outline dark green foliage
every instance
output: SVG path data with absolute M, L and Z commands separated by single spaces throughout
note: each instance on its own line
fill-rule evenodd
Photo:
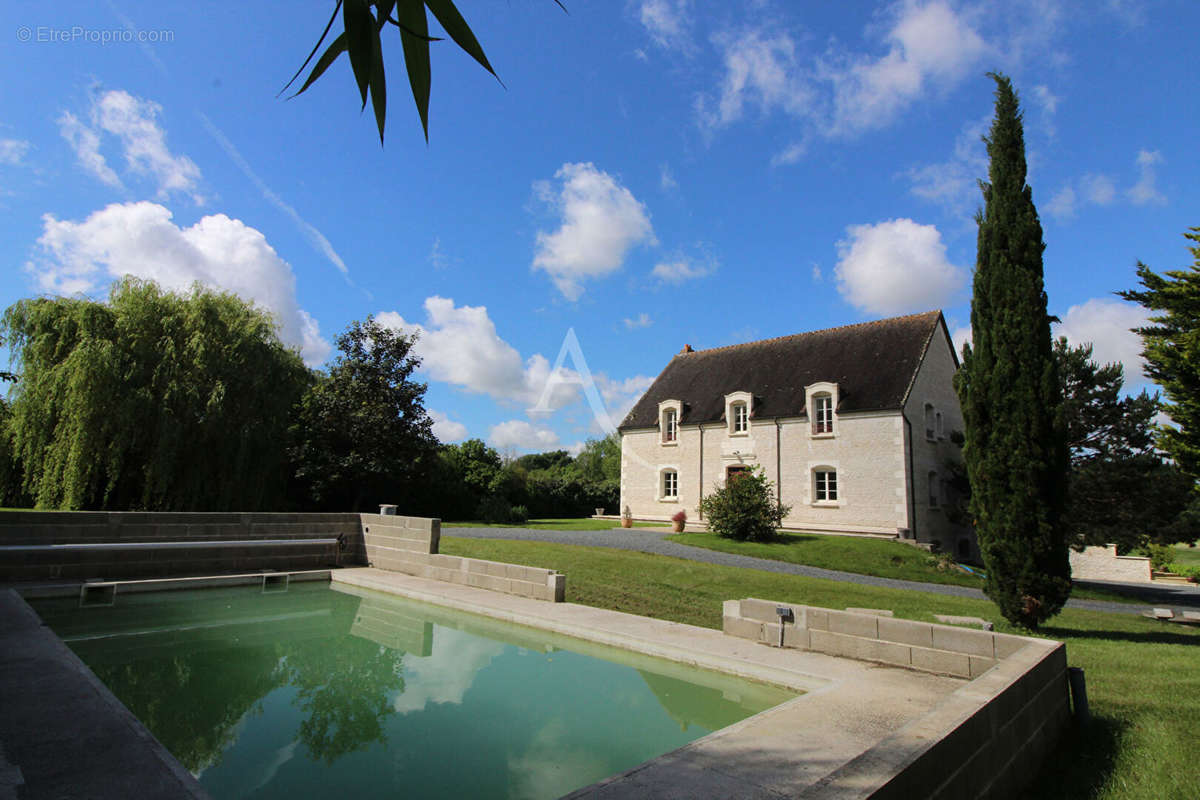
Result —
M 385 328 L 369 316 L 364 322 L 354 321 L 335 341 L 339 351 L 327 375 L 321 377 L 303 397 L 295 433 L 296 476 L 321 508 L 357 511 L 381 503 L 397 503 L 407 508 L 417 493 L 417 484 L 436 457 L 436 441 L 432 433 L 432 422 L 422 406 L 426 385 L 412 379 L 420 360 L 409 353 L 416 337 Z
M 1152 324 L 1135 330 L 1141 335 L 1147 375 L 1163 388 L 1168 401 L 1163 408 L 1174 424 L 1158 429 L 1157 444 L 1193 479 L 1200 480 L 1200 227 L 1195 227 L 1183 235 L 1194 244 L 1188 248 L 1195 260 L 1189 269 L 1167 271 L 1162 277 L 1140 262 L 1137 267 L 1137 275 L 1144 289 L 1119 292 L 1123 298 L 1139 303 L 1156 314 L 1149 319 Z
M 1009 621 L 1032 629 L 1060 611 L 1070 592 L 1070 573 L 1063 515 L 1066 499 L 1068 458 L 1063 421 L 1060 383 L 1052 348 L 1042 267 L 1043 237 L 1027 178 L 1022 121 L 1016 95 L 1007 76 L 996 75 L 996 114 L 987 141 L 990 162 L 988 183 L 981 182 L 985 206 L 978 216 L 978 248 L 971 316 L 974 343 L 964 351 L 963 366 L 955 380 L 965 419 L 964 456 L 971 488 L 970 508 L 988 576 L 985 591 Z
M 1121 398 L 1124 371 L 1120 364 L 1099 365 L 1091 360 L 1092 346 L 1071 347 L 1063 338 L 1055 342 L 1055 354 L 1062 383 L 1067 439 L 1072 460 L 1067 522 L 1072 541 L 1081 544 L 1117 544 L 1120 552 L 1130 552 L 1152 540 L 1162 542 L 1191 541 L 1198 535 L 1193 513 L 1188 513 L 1195 500 L 1194 481 L 1158 453 L 1153 446 L 1153 419 L 1159 408 L 1158 396 L 1145 393 Z
M 740 541 L 767 541 L 772 539 L 791 507 L 778 503 L 773 484 L 768 480 L 762 468 L 756 466 L 752 471 L 730 475 L 725 485 L 701 499 L 700 510 L 710 531 L 720 536 Z
M 6 311 L 1 326 L 22 376 L 13 389 L 8 441 L 21 470 L 21 488 L 42 509 L 249 510 L 280 507 L 288 477 L 284 462 L 288 419 L 310 376 L 297 355 L 280 343 L 271 317 L 236 297 L 194 287 L 188 295 L 165 292 L 152 283 L 126 279 L 113 285 L 108 304 L 83 299 L 43 298 L 20 300 Z
M 334 10 L 319 39 L 304 62 L 283 90 L 292 85 L 312 60 L 331 31 L 341 12 L 343 32 L 337 35 L 316 62 L 296 96 L 306 91 L 345 51 L 348 55 L 364 110 L 370 95 L 381 144 L 383 140 L 386 110 L 386 81 L 381 37 L 386 25 L 395 26 L 400 37 L 410 85 L 425 135 L 428 141 L 428 110 L 431 86 L 430 43 L 442 40 L 429 34 L 427 8 L 454 42 L 492 75 L 496 74 L 474 34 L 451 0 L 337 0 Z M 560 0 L 553 0 L 564 9 Z
M 480 519 L 484 521 L 518 524 L 528 518 L 553 518 L 590 516 L 598 506 L 615 513 L 619 496 L 620 442 L 616 436 L 588 442 L 579 456 L 574 458 L 565 450 L 525 455 L 505 464 L 498 452 L 478 439 L 442 446 L 428 486 L 420 503 L 424 513 L 450 520 Z

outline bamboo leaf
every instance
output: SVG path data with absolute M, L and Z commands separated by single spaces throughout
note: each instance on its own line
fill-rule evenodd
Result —
M 383 146 L 386 107 L 386 80 L 379 33 L 379 29 L 382 25 L 382 21 L 386 21 L 386 15 L 380 8 L 381 21 L 372 38 L 371 66 L 369 80 L 370 92 L 380 140 Z
M 291 86 L 309 63 L 328 34 L 341 8 L 342 0 L 337 0 L 335 7 L 327 24 L 323 32 L 305 60 L 296 72 L 279 93 L 280 95 Z M 302 93 L 302 89 L 295 94 Z
M 376 40 L 377 46 L 378 32 L 366 0 L 346 0 L 343 4 L 343 19 L 348 50 L 352 68 L 360 93 L 363 108 L 365 109 L 368 91 L 372 56 L 372 38 Z
M 401 30 L 401 36 L 406 66 L 413 95 L 421 120 L 426 140 L 428 143 L 428 114 L 431 86 L 431 73 L 427 16 L 423 0 L 402 0 L 398 4 L 396 10 Z
M 347 49 L 346 37 L 343 32 L 336 38 L 318 60 L 312 71 L 303 85 L 292 97 L 300 95 L 326 71 L 329 66 Z
M 494 76 L 497 76 L 475 36 L 451 0 L 425 0 L 425 4 L 429 7 L 441 25 L 456 43 Z

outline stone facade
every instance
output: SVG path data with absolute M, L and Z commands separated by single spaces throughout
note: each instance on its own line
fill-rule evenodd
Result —
M 781 502 L 792 507 L 784 522 L 785 527 L 821 532 L 889 534 L 937 545 L 967 559 L 978 556 L 970 532 L 950 519 L 954 499 L 948 485 L 950 462 L 961 461 L 961 448 L 950 440 L 952 432 L 962 430 L 962 416 L 951 381 L 958 366 L 947 334 L 930 336 L 903 403 L 892 409 L 843 412 L 837 403 L 838 393 L 854 392 L 855 387 L 828 381 L 812 383 L 798 402 L 807 414 L 768 418 L 755 415 L 752 405 L 756 386 L 725 395 L 727 407 L 740 402 L 752 403 L 745 432 L 736 430 L 736 408 L 722 421 L 689 423 L 685 416 L 676 427 L 673 442 L 661 426 L 622 429 L 621 507 L 640 519 L 667 520 L 682 509 L 692 522 L 701 521 L 699 499 L 725 483 L 732 471 L 760 466 L 776 487 Z M 833 398 L 832 431 L 812 422 L 819 416 L 811 398 L 826 394 Z M 818 472 L 836 473 L 836 501 L 818 497 Z M 664 471 L 675 471 L 677 484 L 673 497 L 664 484 Z M 660 419 L 680 403 L 674 398 L 660 403 Z M 927 405 L 932 435 L 926 436 Z

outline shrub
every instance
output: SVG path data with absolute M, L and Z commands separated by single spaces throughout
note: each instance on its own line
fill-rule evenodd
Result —
M 720 536 L 741 541 L 766 541 L 772 539 L 791 507 L 779 503 L 775 498 L 773 485 L 766 477 L 761 467 L 755 467 L 751 472 L 743 473 L 728 480 L 724 487 L 719 487 L 711 494 L 702 498 L 700 505 L 701 514 L 706 515 L 709 529 Z
M 1173 554 L 1172 550 L 1169 546 L 1161 544 L 1151 544 L 1146 547 L 1147 553 L 1151 561 L 1152 569 L 1156 571 L 1165 571 L 1173 559 Z
M 517 524 L 524 524 L 528 518 L 528 509 L 522 505 L 513 506 L 501 495 L 490 495 L 481 500 L 477 508 L 476 516 L 483 521 L 488 523 Z

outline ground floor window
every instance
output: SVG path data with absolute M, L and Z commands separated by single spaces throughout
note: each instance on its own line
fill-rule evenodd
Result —
M 726 469 L 726 473 L 727 483 L 741 476 L 750 472 L 750 467 L 743 465 L 739 465 L 737 466 L 731 466 Z
M 814 471 L 814 480 L 815 486 L 814 499 L 818 502 L 836 501 L 838 497 L 837 475 L 836 470 L 825 468 L 820 468 Z
M 661 496 L 664 498 L 678 498 L 678 475 L 677 471 L 668 469 L 662 472 L 662 487 Z

